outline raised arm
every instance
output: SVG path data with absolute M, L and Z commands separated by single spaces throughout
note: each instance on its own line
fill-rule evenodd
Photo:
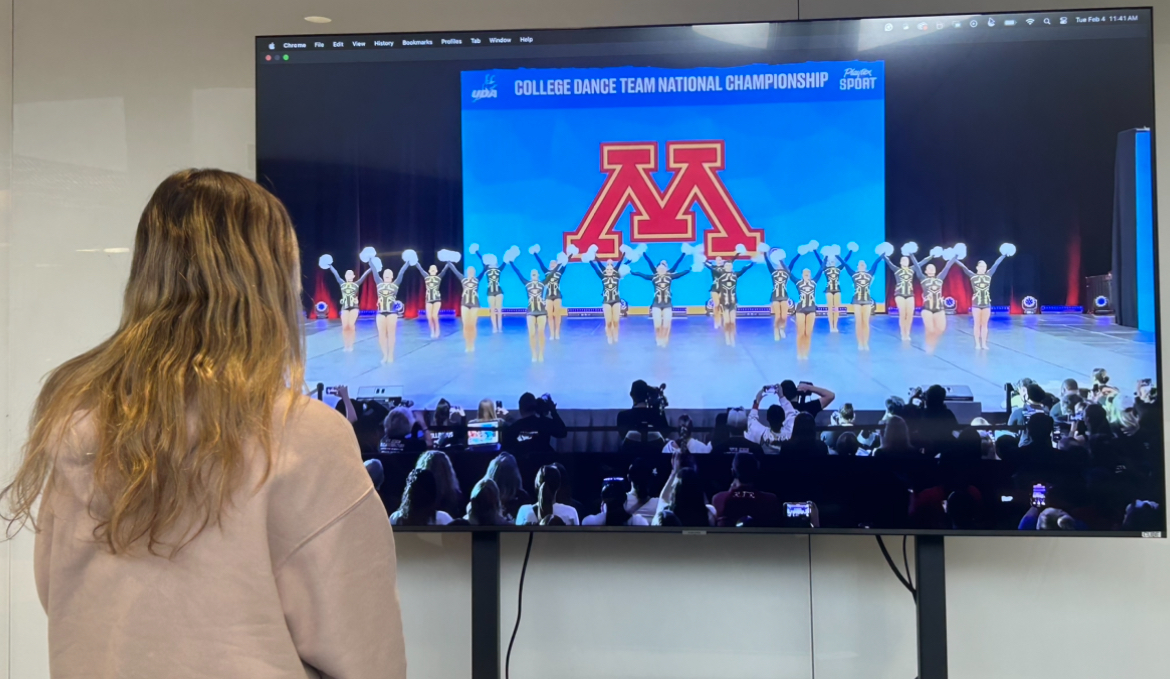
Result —
M 917 259 L 914 254 L 910 254 L 909 257 L 916 276 L 920 281 L 926 277 L 922 269 L 921 264 Z
M 692 271 L 691 269 L 687 269 L 681 272 L 670 272 L 670 275 L 673 280 L 683 277 L 691 273 Z
M 742 276 L 750 269 L 754 266 L 755 261 L 749 261 L 746 266 L 745 266 L 740 270 L 735 272 L 737 279 Z
M 899 268 L 889 257 L 888 255 L 882 255 L 882 258 L 888 266 L 892 272 L 898 272 Z
M 949 271 L 952 267 L 958 260 L 956 259 L 950 259 L 947 263 L 943 268 L 938 274 L 938 278 L 943 279 L 946 277 Z
M 508 263 L 521 281 L 523 285 L 526 285 L 528 281 L 523 275 L 513 261 Z
M 848 256 L 847 258 L 842 259 L 841 263 L 843 268 L 852 276 L 856 272 L 853 268 L 849 266 L 848 261 Z
M 336 280 L 339 285 L 343 285 L 345 282 L 336 269 L 333 265 L 329 265 L 329 271 L 331 271 Z
M 362 275 L 357 279 L 356 283 L 360 286 L 364 281 L 374 270 L 372 267 L 368 267 Z
M 850 249 L 844 256 L 843 258 L 840 258 L 842 265 L 844 266 L 847 264 L 853 253 Z
M 461 282 L 464 278 L 463 273 L 458 270 L 451 262 L 447 262 L 443 269 L 439 275 L 442 276 L 449 272 L 457 276 Z
M 548 269 L 545 265 L 543 261 L 540 257 L 538 252 L 533 253 L 534 256 L 543 275 L 548 273 Z
M 405 265 L 401 267 L 399 272 L 394 282 L 397 285 L 401 285 L 406 273 L 410 268 Z
M 425 278 L 428 276 L 426 270 L 422 268 L 420 263 L 416 261 L 412 266 Z
M 801 257 L 800 253 L 795 254 L 787 264 L 786 267 L 789 272 L 791 272 L 793 268 Z
M 603 276 L 604 269 L 602 265 L 600 265 L 595 261 L 590 261 L 589 263 L 591 267 L 599 278 L 604 279 L 604 274 Z
M 954 260 L 960 269 L 968 278 L 972 278 L 976 274 L 967 267 L 962 261 L 958 260 Z
M 670 267 L 669 272 L 673 274 L 677 269 L 687 255 L 687 253 L 681 253 L 679 258 L 676 261 L 672 267 Z
M 1000 256 L 988 270 L 987 273 L 989 275 L 994 275 L 994 274 L 998 267 L 1004 260 L 1007 256 L 1001 254 Z

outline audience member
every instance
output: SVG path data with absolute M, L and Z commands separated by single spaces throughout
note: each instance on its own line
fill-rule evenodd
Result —
M 1056 420 L 1066 420 L 1070 418 L 1073 413 L 1071 409 L 1067 409 L 1065 401 L 1071 396 L 1080 399 L 1080 389 L 1076 380 L 1072 378 L 1068 378 L 1062 381 L 1058 403 L 1051 408 L 1049 414 Z
M 500 502 L 508 517 L 515 517 L 518 513 L 521 506 L 530 502 L 531 498 L 522 486 L 522 479 L 516 459 L 510 453 L 501 453 L 491 461 L 485 473 L 485 478 L 491 479 L 497 486 L 500 496 Z
M 746 437 L 748 426 L 748 415 L 741 407 L 729 411 L 727 415 L 727 424 L 730 435 L 727 439 L 712 447 L 712 454 L 733 454 L 743 452 L 758 454 L 762 454 L 763 450 L 759 444 L 750 440 Z
M 448 525 L 453 518 L 446 512 L 438 509 L 439 498 L 435 475 L 428 470 L 416 468 L 409 473 L 406 480 L 406 486 L 399 509 L 389 516 L 391 525 L 400 526 L 413 526 Z
M 886 409 L 879 423 L 879 424 L 884 425 L 890 417 L 902 415 L 902 411 L 905 406 L 905 401 L 901 397 L 895 396 L 891 396 L 886 399 L 885 404 Z
M 780 385 L 769 385 L 761 389 L 755 397 L 751 410 L 748 415 L 749 422 L 746 438 L 759 444 L 766 454 L 776 454 L 780 452 L 781 442 L 790 438 L 794 419 L 797 412 L 790 401 L 782 396 L 782 389 Z M 759 410 L 763 398 L 769 394 L 777 395 L 778 403 L 769 407 L 766 414 L 767 425 L 760 423 Z
M 843 432 L 837 438 L 835 447 L 833 449 L 832 454 L 845 457 L 853 457 L 857 456 L 860 448 L 857 436 L 851 432 Z
M 618 434 L 623 438 L 622 452 L 655 452 L 661 449 L 666 435 L 670 430 L 669 424 L 659 408 L 652 406 L 651 400 L 656 391 L 643 380 L 636 380 L 631 384 L 630 397 L 633 403 L 632 408 L 618 412 L 617 419 Z
M 560 486 L 555 497 L 556 502 L 573 508 L 577 513 L 578 517 L 586 515 L 586 509 L 585 505 L 575 499 L 573 485 L 572 477 L 565 465 L 558 461 L 553 463 L 560 475 Z
M 790 402 L 797 411 L 809 414 L 814 418 L 831 404 L 835 398 L 834 392 L 822 387 L 816 386 L 809 382 L 801 382 L 797 384 L 790 380 L 786 380 L 779 384 L 782 396 Z M 810 399 L 806 398 L 811 394 L 817 397 Z
M 429 470 L 435 476 L 438 495 L 438 508 L 453 516 L 459 516 L 464 510 L 463 494 L 456 474 L 449 458 L 445 453 L 437 451 L 429 451 L 422 454 L 416 462 L 415 468 Z
M 501 424 L 508 411 L 490 399 L 486 398 L 481 400 L 478 406 L 476 417 L 469 422 L 472 424 L 483 424 L 496 422 Z
M 384 434 L 379 447 L 380 452 L 384 454 L 420 453 L 426 450 L 425 432 L 410 409 L 404 406 L 396 406 L 386 416 L 383 424 Z
M 844 406 L 831 414 L 829 426 L 836 427 L 852 427 L 856 416 L 852 403 L 846 403 Z M 826 431 L 821 434 L 822 439 L 830 449 L 835 449 L 837 438 L 844 432 L 838 431 Z
M 902 417 L 894 415 L 887 420 L 882 437 L 882 445 L 874 452 L 875 456 L 889 458 L 922 458 L 921 450 L 911 444 L 908 426 Z
M 1014 426 L 1025 425 L 1030 417 L 1038 413 L 1047 414 L 1048 410 L 1044 404 L 1046 394 L 1040 386 L 1034 383 L 1030 383 L 1025 387 L 1026 400 L 1024 404 L 1013 410 L 1009 418 L 1008 424 Z M 1020 437 L 1020 446 L 1027 445 L 1030 441 L 1030 437 L 1025 428 Z
M 828 455 L 828 447 L 817 435 L 813 416 L 807 412 L 799 412 L 794 419 L 791 438 L 783 443 L 781 451 L 783 455 L 790 457 L 815 457 Z
M 684 451 L 694 454 L 700 454 L 711 453 L 712 445 L 696 439 L 693 435 L 693 423 L 690 417 L 686 414 L 678 416 L 677 437 L 667 440 L 662 452 L 672 454 L 680 451 Z
M 993 460 L 998 459 L 996 452 L 994 433 L 991 429 L 985 429 L 981 428 L 977 430 L 981 440 L 981 458 L 985 460 Z M 971 420 L 971 427 L 991 427 L 990 422 L 986 419 L 982 417 L 978 417 Z
M 385 478 L 384 466 L 380 460 L 374 459 L 369 459 L 364 462 L 364 466 L 368 473 L 375 490 L 380 490 Z
M 559 470 L 553 465 L 544 465 L 537 473 L 535 483 L 537 490 L 537 503 L 521 506 L 516 516 L 516 525 L 550 525 L 545 522 L 555 515 L 566 525 L 579 525 L 579 516 L 576 510 L 570 506 L 558 503 L 555 499 L 561 483 L 561 476 Z
M 736 526 L 742 522 L 746 525 L 759 526 L 776 526 L 780 516 L 780 504 L 777 495 L 759 490 L 756 486 L 760 465 L 759 461 L 753 454 L 740 452 L 734 455 L 731 466 L 733 477 L 729 490 L 718 493 L 712 498 L 712 504 L 715 509 L 716 525 L 723 526 Z
M 652 486 L 656 470 L 648 460 L 641 458 L 636 458 L 629 468 L 627 478 L 630 483 L 631 489 L 627 495 L 624 507 L 627 512 L 640 516 L 648 522 L 654 518 L 657 512 L 659 501 Z
M 514 453 L 538 453 L 555 452 L 551 440 L 555 438 L 565 438 L 568 434 L 567 427 L 558 413 L 556 403 L 548 395 L 538 398 L 530 393 L 524 393 L 519 400 L 519 418 L 505 428 L 504 448 Z
M 958 428 L 957 418 L 946 404 L 946 389 L 938 384 L 928 387 L 923 394 L 921 409 L 913 423 L 912 440 L 918 445 L 924 448 L 929 456 L 937 455 L 953 442 L 955 432 Z
M 632 514 L 624 507 L 627 497 L 626 492 L 618 481 L 610 480 L 603 485 L 601 496 L 601 513 L 588 516 L 582 521 L 582 526 L 644 526 L 648 525 L 646 518 L 637 514 Z
M 500 490 L 496 483 L 489 478 L 482 478 L 473 488 L 466 510 L 466 518 L 469 525 L 490 526 L 509 525 L 511 521 L 504 511 L 501 502 Z
M 673 472 L 662 492 L 657 513 L 654 520 L 654 525 L 678 525 L 684 527 L 698 527 L 713 526 L 715 522 L 715 509 L 706 503 L 702 480 L 694 469 L 686 467 L 679 467 Z

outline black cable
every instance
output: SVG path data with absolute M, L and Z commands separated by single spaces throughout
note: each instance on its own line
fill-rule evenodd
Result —
M 903 586 L 909 591 L 917 603 L 917 592 L 913 585 L 904 577 L 896 565 L 887 549 L 881 536 L 875 536 L 883 555 L 889 566 Z
M 917 590 L 913 580 L 912 571 L 909 564 L 907 554 L 907 546 L 908 536 L 904 535 L 903 537 L 902 550 L 903 559 L 906 577 L 912 589 Z
M 534 533 L 529 531 L 529 536 L 519 581 L 518 592 L 518 600 L 516 618 L 514 626 L 506 653 L 505 666 L 505 679 L 510 679 L 510 659 L 520 624 L 522 615 L 523 595 L 525 578 L 533 543 Z

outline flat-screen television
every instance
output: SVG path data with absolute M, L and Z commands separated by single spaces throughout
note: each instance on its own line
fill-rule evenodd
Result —
M 257 178 L 287 204 L 300 236 L 308 359 L 306 391 L 350 418 L 392 523 L 413 530 L 796 531 L 1161 537 L 1165 528 L 1153 146 L 1154 100 L 1150 8 L 688 26 L 263 37 L 256 39 Z

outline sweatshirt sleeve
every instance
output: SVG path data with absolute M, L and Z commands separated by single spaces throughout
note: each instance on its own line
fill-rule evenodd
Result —
M 406 657 L 399 601 L 396 586 L 396 559 L 393 535 L 381 500 L 371 489 L 357 503 L 313 535 L 291 553 L 277 571 L 277 587 L 295 646 L 303 661 L 330 679 L 406 679 Z

